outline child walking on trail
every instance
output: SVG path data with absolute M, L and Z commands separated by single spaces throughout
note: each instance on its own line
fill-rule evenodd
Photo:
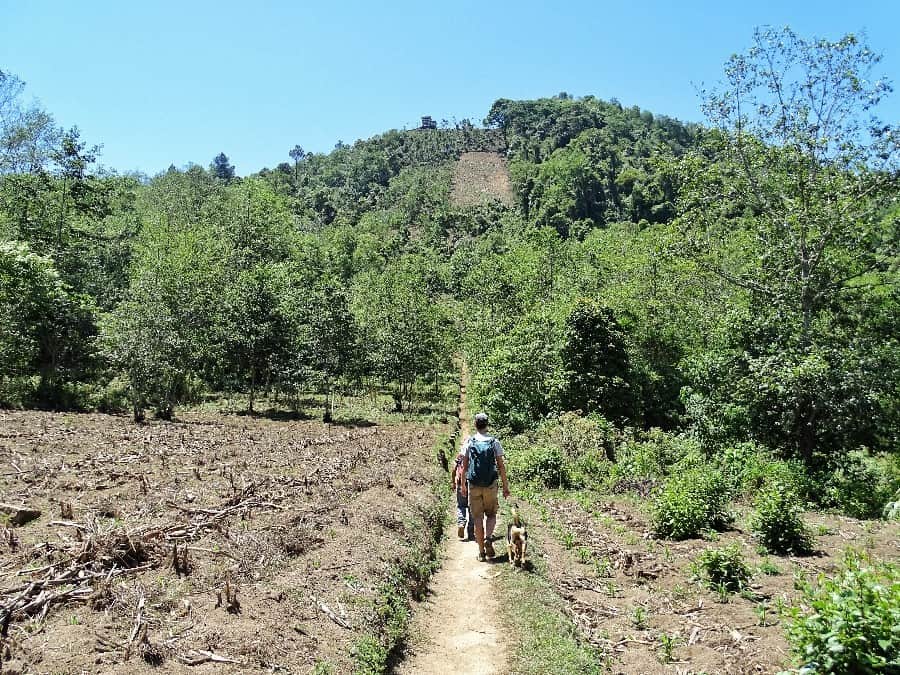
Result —
M 470 542 L 475 539 L 474 532 L 474 519 L 469 517 L 468 501 L 463 491 L 463 487 L 466 482 L 465 474 L 463 471 L 463 454 L 457 455 L 454 469 L 452 473 L 452 485 L 456 494 L 457 510 L 457 535 L 459 539 L 463 541 L 467 538 Z
M 501 482 L 504 498 L 509 498 L 510 494 L 503 454 L 503 449 L 498 439 L 487 435 L 488 416 L 480 411 L 474 418 L 476 434 L 467 439 L 460 451 L 463 472 L 467 480 L 462 486 L 462 496 L 468 498 L 470 520 L 474 520 L 475 537 L 479 548 L 478 559 L 482 561 L 494 557 L 495 553 L 492 542 L 499 507 L 498 496 L 498 476 Z

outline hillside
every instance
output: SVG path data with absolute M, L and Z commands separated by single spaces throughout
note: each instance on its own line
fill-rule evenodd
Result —
M 196 608 L 216 621 L 188 647 L 195 652 L 224 645 L 245 664 L 280 663 L 274 654 L 257 655 L 251 607 L 268 607 L 266 561 L 253 560 L 248 529 L 277 569 L 323 584 L 285 602 L 291 620 L 321 624 L 327 655 L 301 630 L 278 638 L 340 668 L 379 673 L 401 657 L 411 612 L 433 570 L 434 541 L 418 540 L 413 526 L 444 506 L 446 470 L 457 443 L 433 445 L 465 365 L 468 411 L 485 410 L 503 444 L 515 498 L 533 525 L 535 565 L 527 572 L 474 575 L 518 600 L 498 607 L 511 672 L 581 673 L 691 659 L 691 667 L 728 672 L 750 659 L 765 670 L 852 653 L 819 646 L 808 614 L 820 571 L 843 583 L 863 573 L 871 589 L 899 589 L 895 540 L 900 484 L 900 205 L 900 136 L 875 118 L 872 103 L 886 94 L 875 52 L 853 35 L 835 44 L 768 29 L 755 33 L 756 46 L 730 64 L 723 90 L 705 93 L 703 126 L 591 95 L 495 101 L 480 127 L 465 119 L 451 128 L 394 130 L 322 153 L 288 150 L 291 161 L 241 178 L 221 152 L 207 168 L 193 163 L 146 179 L 103 172 L 76 128 L 34 130 L 31 120 L 53 121 L 19 101 L 21 86 L 6 88 L 0 164 L 0 407 L 47 411 L 4 413 L 0 450 L 3 482 L 15 499 L 40 499 L 44 521 L 0 530 L 0 617 L 13 637 L 0 646 L 31 661 L 40 657 L 37 646 L 63 632 L 80 647 L 90 641 L 66 617 L 95 624 L 108 609 L 84 606 L 95 591 L 114 604 L 114 649 L 128 657 L 141 630 L 140 591 L 145 591 L 150 643 L 163 642 L 168 592 L 194 584 L 165 563 L 186 524 L 198 572 Z M 303 556 L 301 567 L 268 533 L 302 534 L 306 490 L 329 504 L 321 513 L 323 552 L 365 557 L 371 540 L 387 559 L 318 574 L 331 561 Z M 248 613 L 232 626 L 211 597 L 229 569 L 248 596 Z M 837 631 L 870 612 L 896 612 L 900 598 L 860 599 L 866 610 L 845 616 L 829 607 Z M 294 454 L 314 472 L 300 485 L 281 449 L 295 431 L 305 444 Z M 117 556 L 113 597 L 85 583 L 109 571 Z M 894 659 L 897 636 L 869 634 L 866 641 Z M 140 564 L 121 550 L 133 532 L 143 538 Z M 337 621 L 309 598 L 338 594 Z M 127 529 L 101 500 L 121 498 Z M 214 450 L 224 426 L 229 455 Z M 841 662 L 832 672 L 858 672 L 858 664 Z

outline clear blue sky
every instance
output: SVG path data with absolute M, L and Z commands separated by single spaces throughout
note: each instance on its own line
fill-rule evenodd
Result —
M 803 35 L 833 38 L 865 29 L 875 50 L 884 54 L 883 71 L 900 88 L 900 3 L 889 0 L 753 1 L 742 2 L 673 0 L 537 2 L 385 2 L 193 1 L 94 1 L 0 0 L 0 69 L 14 73 L 27 83 L 26 93 L 35 98 L 65 126 L 78 125 L 86 141 L 103 144 L 102 163 L 119 171 L 138 170 L 151 174 L 190 162 L 206 165 L 223 150 L 243 175 L 286 160 L 294 143 L 316 152 L 329 151 L 339 139 L 349 143 L 394 128 L 417 126 L 420 115 L 481 121 L 496 98 L 534 98 L 566 91 L 574 95 L 592 94 L 687 120 L 701 119 L 694 83 L 715 83 L 729 54 L 747 48 L 755 25 L 790 26 Z M 880 111 L 885 121 L 900 122 L 900 91 Z

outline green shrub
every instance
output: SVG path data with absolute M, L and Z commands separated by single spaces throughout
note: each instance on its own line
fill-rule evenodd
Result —
M 889 520 L 900 520 L 900 489 L 894 494 L 894 499 L 885 505 L 883 513 L 884 517 Z
M 508 468 L 511 480 L 517 483 L 542 485 L 551 488 L 563 488 L 571 486 L 571 478 L 568 465 L 562 452 L 559 448 L 552 446 L 528 446 L 520 449 L 514 449 L 508 453 Z
M 94 406 L 99 412 L 109 413 L 120 412 L 128 409 L 129 401 L 129 385 L 127 381 L 120 377 L 116 377 L 106 384 L 98 387 L 94 400 Z
M 719 457 L 719 464 L 724 476 L 734 495 L 742 495 L 759 489 L 764 482 L 767 470 L 773 460 L 769 451 L 751 441 L 727 446 L 723 448 Z
M 698 443 L 692 439 L 665 432 L 658 429 L 651 429 L 624 443 L 620 449 L 615 468 L 616 478 L 644 478 L 663 477 L 669 473 L 673 466 L 684 468 L 706 462 Z
M 584 416 L 577 412 L 565 412 L 555 419 L 542 424 L 538 430 L 537 436 L 540 441 L 559 447 L 568 458 L 575 460 L 585 455 L 609 457 L 614 457 L 618 440 L 618 433 L 613 424 L 598 414 Z
M 805 465 L 800 460 L 775 460 L 764 465 L 761 480 L 757 483 L 749 486 L 751 494 L 757 494 L 768 484 L 776 482 L 789 486 L 802 502 L 815 501 L 817 489 L 811 480 Z
M 803 507 L 799 497 L 791 485 L 778 480 L 772 480 L 760 493 L 755 501 L 756 514 L 751 521 L 751 527 L 767 550 L 776 553 L 809 553 L 813 547 L 813 540 L 811 532 L 802 518 Z
M 608 458 L 614 457 L 619 434 L 612 424 L 599 415 L 584 416 L 576 412 L 565 412 L 555 419 L 544 423 L 537 429 L 535 444 L 559 448 L 563 455 L 572 486 L 589 486 L 605 480 L 608 476 L 612 465 Z
M 723 589 L 730 593 L 743 591 L 752 574 L 744 560 L 740 545 L 736 543 L 728 546 L 717 548 L 709 548 L 702 552 L 695 562 L 694 567 L 694 572 L 697 577 L 702 579 L 708 587 L 717 590 Z
M 732 520 L 727 508 L 728 494 L 727 485 L 720 471 L 709 465 L 689 469 L 670 478 L 665 487 L 655 500 L 652 511 L 652 528 L 657 535 L 676 539 L 683 539 L 697 536 L 705 529 L 722 529 Z
M 863 451 L 853 451 L 842 456 L 834 469 L 825 480 L 822 503 L 826 506 L 836 507 L 849 516 L 865 519 L 878 518 L 882 516 L 884 507 L 898 487 L 896 477 L 892 475 L 892 469 L 886 461 L 880 461 Z
M 788 638 L 795 653 L 801 661 L 820 673 L 850 673 L 859 674 L 900 672 L 900 567 L 890 562 L 875 562 L 863 554 L 848 552 L 838 573 L 831 578 L 820 575 L 816 585 L 806 582 L 801 586 L 802 602 L 788 610 L 790 618 L 787 628 Z

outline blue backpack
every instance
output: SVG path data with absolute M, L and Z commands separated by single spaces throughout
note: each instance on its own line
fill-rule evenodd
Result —
M 477 440 L 474 436 L 469 439 L 467 451 L 469 457 L 467 479 L 470 484 L 481 487 L 487 487 L 493 484 L 498 478 L 495 451 L 495 438 L 487 437 L 483 440 Z

